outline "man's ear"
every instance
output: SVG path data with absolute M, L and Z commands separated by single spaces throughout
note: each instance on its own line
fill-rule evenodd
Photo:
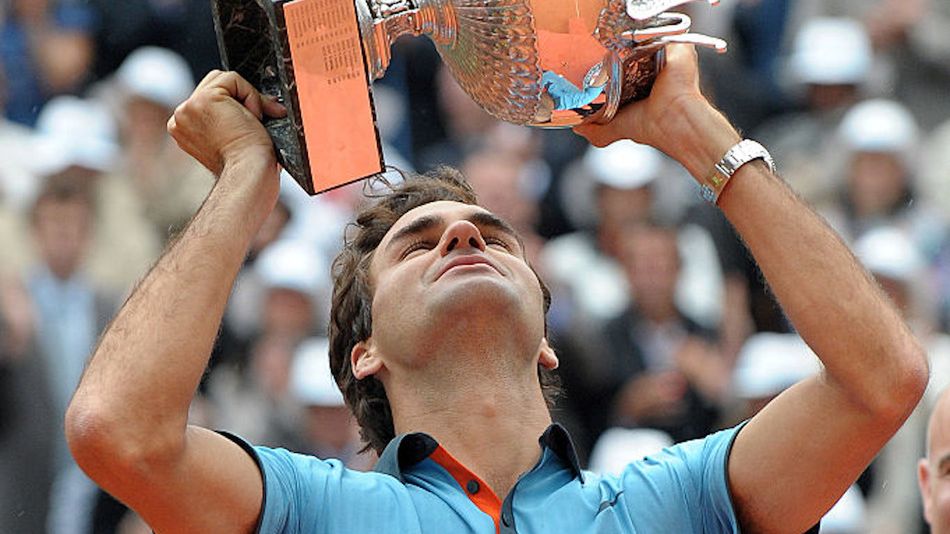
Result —
M 923 458 L 918 461 L 918 483 L 923 505 L 923 510 L 924 516 L 928 524 L 932 524 L 931 495 L 930 476 L 928 458 Z
M 543 338 L 540 347 L 539 364 L 546 369 L 551 370 L 556 369 L 559 365 L 559 360 L 553 348 L 549 344 L 546 338 Z
M 382 369 L 384 365 L 382 359 L 378 357 L 372 343 L 372 338 L 357 343 L 351 351 L 351 368 L 355 378 L 359 380 L 374 375 Z

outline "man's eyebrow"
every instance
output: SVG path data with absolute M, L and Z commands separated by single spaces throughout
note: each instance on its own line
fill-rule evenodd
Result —
M 391 249 L 397 243 L 411 236 L 423 233 L 443 223 L 443 218 L 435 215 L 426 215 L 414 220 L 396 232 L 390 240 L 386 247 L 387 251 Z
M 466 218 L 478 227 L 483 228 L 492 228 L 508 235 L 517 241 L 523 251 L 524 245 L 520 236 L 516 230 L 505 220 L 489 212 L 478 211 Z
M 477 211 L 464 218 L 481 229 L 493 229 L 508 235 L 517 242 L 520 248 L 524 251 L 524 244 L 518 232 L 505 220 L 489 212 Z M 437 215 L 426 215 L 414 220 L 396 232 L 385 247 L 387 251 L 409 237 L 423 233 L 444 224 L 444 219 Z

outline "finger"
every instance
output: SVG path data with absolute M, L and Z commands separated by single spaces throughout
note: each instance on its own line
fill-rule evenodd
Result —
M 279 118 L 287 115 L 287 110 L 285 106 L 279 102 L 275 97 L 268 95 L 264 95 L 262 100 L 264 113 L 270 117 Z
M 210 85 L 218 78 L 225 73 L 219 69 L 215 69 L 208 72 L 205 76 L 198 84 L 196 87 L 196 91 L 204 88 Z
M 245 79 L 235 72 L 231 71 L 220 76 L 216 82 L 218 86 L 226 91 L 231 96 L 243 104 L 253 115 L 259 119 L 263 118 L 263 107 L 261 94 Z
M 695 45 L 687 43 L 671 43 L 666 48 L 666 58 L 668 64 L 677 64 L 698 63 L 698 54 Z

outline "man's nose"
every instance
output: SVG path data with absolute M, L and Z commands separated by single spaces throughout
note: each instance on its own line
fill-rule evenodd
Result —
M 475 225 L 468 221 L 461 220 L 455 222 L 448 226 L 443 234 L 440 244 L 440 252 L 444 256 L 457 249 L 462 248 L 470 248 L 482 251 L 486 250 L 486 244 L 479 230 Z

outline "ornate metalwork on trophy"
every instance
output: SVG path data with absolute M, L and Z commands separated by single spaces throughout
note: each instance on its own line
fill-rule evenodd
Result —
M 311 195 L 383 171 L 383 165 L 375 123 L 370 82 L 383 76 L 389 64 L 392 42 L 404 35 L 424 35 L 431 39 L 459 85 L 488 113 L 511 123 L 549 128 L 570 127 L 587 121 L 608 122 L 625 102 L 646 98 L 663 63 L 665 45 L 678 41 L 725 51 L 725 41 L 690 32 L 691 18 L 669 10 L 693 0 L 212 0 L 224 66 L 237 71 L 264 93 L 279 98 L 288 108 L 288 117 L 265 121 L 283 166 Z

